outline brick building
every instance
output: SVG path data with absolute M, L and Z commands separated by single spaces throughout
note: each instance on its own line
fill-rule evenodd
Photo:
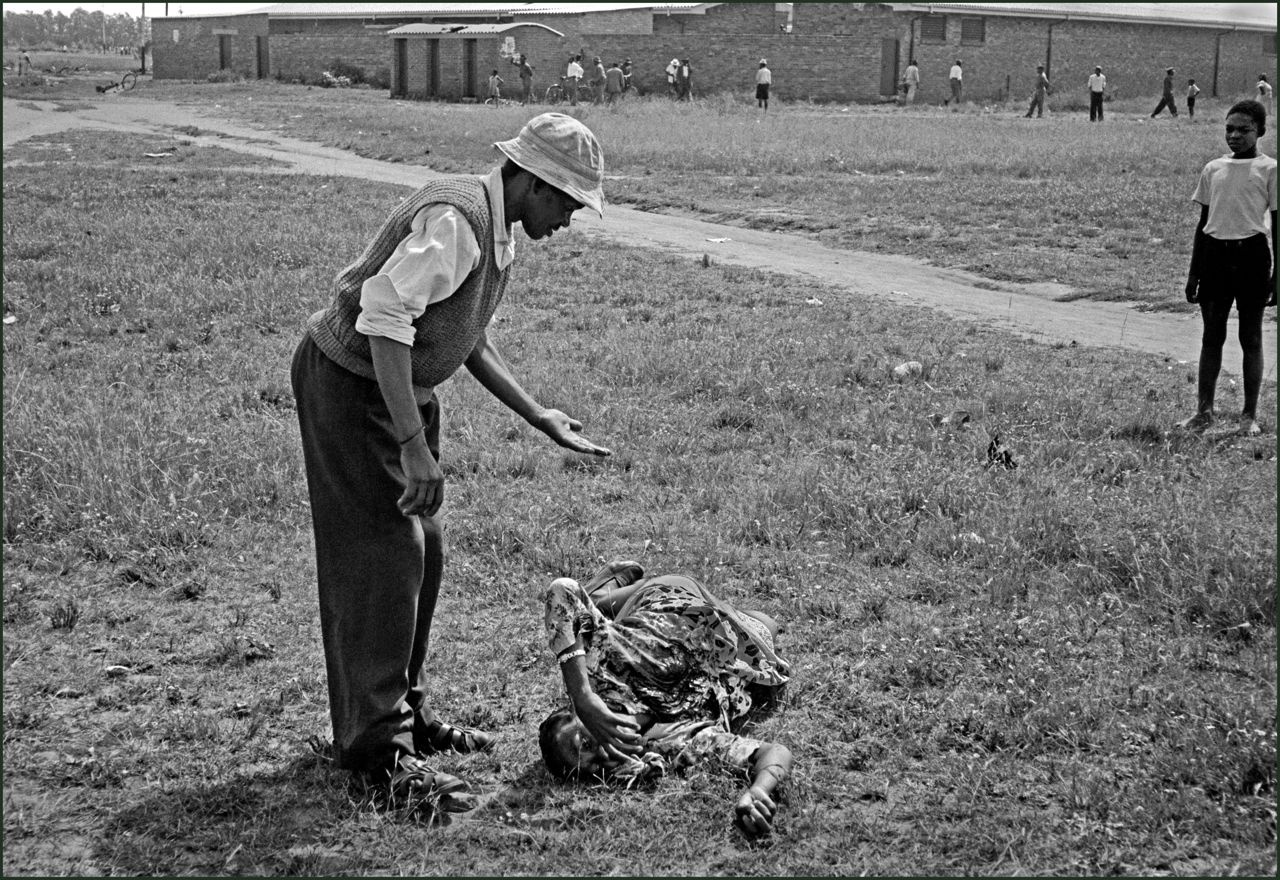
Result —
M 1149 3 L 758 3 L 282 4 L 239 16 L 153 19 L 155 75 L 159 78 L 202 79 L 222 66 L 247 76 L 313 81 L 337 60 L 364 69 L 372 81 L 388 84 L 393 95 L 454 99 L 483 96 L 484 77 L 513 50 L 527 54 L 536 71 L 535 87 L 539 92 L 561 75 L 569 55 L 601 56 L 606 63 L 632 59 L 635 83 L 646 92 L 665 91 L 665 66 L 671 58 L 690 58 L 695 96 L 725 91 L 751 93 L 758 59 L 769 58 L 778 99 L 875 102 L 891 97 L 910 56 L 917 59 L 922 74 L 918 102 L 940 102 L 947 94 L 947 71 L 956 57 L 964 60 L 966 101 L 1020 100 L 1031 92 L 1036 64 L 1044 64 L 1059 94 L 1081 92 L 1095 64 L 1104 66 L 1112 91 L 1123 96 L 1155 96 L 1166 67 L 1176 67 L 1179 77 L 1195 77 L 1208 95 L 1248 95 L 1259 72 L 1275 73 L 1276 15 L 1271 4 Z M 406 32 L 405 26 L 470 26 L 474 31 Z

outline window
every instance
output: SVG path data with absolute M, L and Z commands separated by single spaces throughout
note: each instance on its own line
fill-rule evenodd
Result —
M 985 18 L 966 17 L 961 19 L 961 43 L 966 45 L 981 44 L 985 42 Z
M 920 33 L 922 42 L 946 42 L 946 16 L 938 14 L 929 14 L 921 17 L 920 22 Z

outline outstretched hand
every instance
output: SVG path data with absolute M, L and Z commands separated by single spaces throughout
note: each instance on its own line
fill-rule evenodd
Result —
M 628 755 L 636 755 L 642 752 L 642 741 L 636 721 L 629 716 L 614 713 L 596 693 L 590 693 L 575 701 L 574 708 L 576 715 L 589 735 L 615 760 L 622 760 Z
M 735 805 L 735 817 L 734 824 L 747 835 L 751 837 L 768 834 L 772 829 L 772 822 L 776 807 L 769 795 L 759 785 L 752 785 L 739 798 Z
M 548 409 L 534 422 L 535 426 L 560 446 L 576 452 L 604 456 L 612 454 L 609 449 L 599 446 L 588 440 L 579 433 L 582 429 L 582 423 L 555 409 Z

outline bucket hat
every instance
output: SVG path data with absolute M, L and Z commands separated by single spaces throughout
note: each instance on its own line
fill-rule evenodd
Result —
M 603 216 L 604 197 L 602 187 L 604 164 L 602 149 L 594 134 L 580 121 L 564 114 L 548 112 L 529 120 L 514 139 L 493 143 L 495 147 L 519 166 Z

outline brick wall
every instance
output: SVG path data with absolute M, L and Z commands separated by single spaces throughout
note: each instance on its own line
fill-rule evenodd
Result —
M 287 82 L 295 80 L 313 82 L 337 60 L 364 69 L 368 77 L 380 76 L 382 82 L 389 82 L 391 59 L 391 40 L 382 31 L 362 32 L 354 34 L 272 34 L 270 46 L 272 75 Z
M 751 94 L 759 58 L 768 57 L 778 98 L 873 102 L 880 98 L 881 39 L 898 38 L 898 75 L 906 66 L 914 33 L 915 55 L 922 71 L 918 102 L 941 102 L 949 93 L 946 73 L 955 57 L 964 59 L 966 100 L 1026 99 L 1034 86 L 1035 65 L 1048 60 L 1050 20 L 984 15 L 985 39 L 975 45 L 961 42 L 960 16 L 948 15 L 944 41 L 924 42 L 913 16 L 877 3 L 796 3 L 793 8 L 793 33 L 783 36 L 777 28 L 786 18 L 769 2 L 714 6 L 702 15 L 666 15 L 637 11 L 546 16 L 537 21 L 564 34 L 561 39 L 535 26 L 515 29 L 517 50 L 527 53 L 535 69 L 535 92 L 540 94 L 561 76 L 570 54 L 599 55 L 607 63 L 632 58 L 636 83 L 646 92 L 666 91 L 664 67 L 672 57 L 691 59 L 695 96 L 725 91 Z M 1209 94 L 1212 86 L 1216 28 L 1069 21 L 1053 24 L 1050 76 L 1055 88 L 1054 102 L 1085 102 L 1084 85 L 1095 64 L 1103 65 L 1112 88 L 1122 97 L 1157 96 L 1165 67 L 1175 66 L 1181 95 L 1190 76 Z M 277 20 L 271 22 L 270 72 L 283 78 L 313 80 L 336 59 L 390 74 L 393 49 L 381 26 L 403 22 L 399 19 Z M 156 78 L 202 79 L 218 67 L 218 40 L 210 34 L 213 27 L 237 28 L 232 47 L 233 67 L 248 76 L 255 75 L 256 51 L 253 38 L 265 28 L 265 15 L 210 18 L 155 19 L 156 46 L 154 64 Z M 1238 32 L 1220 36 L 1219 93 L 1231 97 L 1251 94 L 1258 72 L 1275 72 L 1276 56 L 1264 52 L 1264 33 Z M 515 95 L 518 85 L 514 67 L 496 55 L 500 39 L 484 38 L 477 41 L 475 96 L 483 96 L 483 78 L 496 66 Z M 462 95 L 464 77 L 451 74 L 450 94 Z M 182 30 L 178 46 L 166 40 L 172 27 Z M 460 72 L 462 48 L 450 62 Z
M 776 13 L 773 3 L 750 2 L 746 3 L 724 3 L 710 8 L 700 15 L 680 14 L 669 15 L 655 11 L 651 17 L 651 29 L 654 34 L 670 35 L 739 34 L 765 35 L 777 33 L 780 25 L 786 21 L 786 13 Z
M 965 100 L 1029 99 L 1034 87 L 1037 64 L 1047 64 L 1055 96 L 1050 103 L 1067 102 L 1087 104 L 1086 83 L 1096 64 L 1104 67 L 1109 89 L 1121 97 L 1158 96 L 1166 67 L 1175 67 L 1179 96 L 1185 92 L 1186 79 L 1194 77 L 1207 95 L 1212 89 L 1215 29 L 1158 25 L 1109 23 L 985 16 L 985 41 L 979 44 L 961 43 L 959 16 L 948 16 L 945 42 L 922 41 L 918 23 L 914 28 L 915 56 L 920 65 L 921 83 L 917 101 L 940 102 L 949 94 L 948 72 L 953 59 L 963 59 Z M 1229 95 L 1233 89 L 1252 88 L 1257 72 L 1265 70 L 1262 33 L 1234 33 L 1221 37 L 1219 89 Z M 911 17 L 904 14 L 899 16 L 902 67 L 907 63 L 911 38 Z
M 203 80 L 219 69 L 222 31 L 235 31 L 229 35 L 231 69 L 250 79 L 257 76 L 257 37 L 268 34 L 268 20 L 265 14 L 258 15 L 190 18 L 152 18 L 153 45 L 152 52 L 152 73 L 155 78 Z M 176 31 L 178 40 L 173 39 Z

